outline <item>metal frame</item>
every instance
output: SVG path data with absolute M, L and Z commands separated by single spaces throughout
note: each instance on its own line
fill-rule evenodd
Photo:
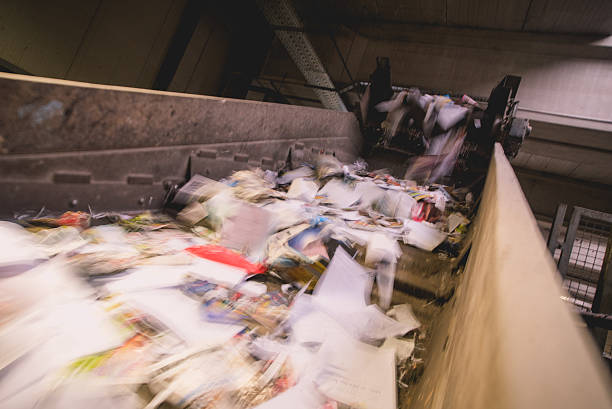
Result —
M 303 29 L 303 25 L 297 13 L 288 0 L 259 0 L 258 4 L 268 22 L 298 68 L 310 85 L 332 89 L 336 88 L 315 50 Z M 347 109 L 338 91 L 327 91 L 320 88 L 313 88 L 314 92 L 321 101 L 324 107 L 347 113 Z
M 558 263 L 558 270 L 570 295 L 569 301 L 576 305 L 583 319 L 589 327 L 595 340 L 606 356 L 605 346 L 612 327 L 612 214 L 602 212 L 574 206 L 562 247 Z M 561 203 L 557 209 L 548 239 L 548 248 L 554 258 L 558 245 L 558 240 L 563 223 L 567 205 Z M 580 268 L 573 274 L 569 275 L 568 269 L 579 231 L 581 236 L 578 250 L 576 254 L 576 263 L 581 265 L 587 273 L 597 273 L 597 277 L 581 277 L 582 272 Z M 597 256 L 601 254 L 601 240 L 597 240 L 596 236 L 605 237 L 592 232 L 598 230 L 590 226 L 599 223 L 608 226 L 608 236 L 605 242 L 605 253 L 601 259 Z M 586 227 L 581 228 L 583 218 L 587 218 Z M 589 257 L 593 260 L 589 268 Z M 594 248 L 590 247 L 595 244 Z
M 181 14 L 180 21 L 168 47 L 164 58 L 159 69 L 152 88 L 156 90 L 167 90 L 177 70 L 195 30 L 199 22 L 203 11 L 204 3 L 198 0 L 188 0 Z
M 395 92 L 407 91 L 413 88 L 418 88 L 422 93 L 442 95 L 448 94 L 450 97 L 459 99 L 465 94 L 459 93 L 454 93 L 447 90 L 438 90 L 430 89 L 416 85 L 410 86 L 402 86 L 392 85 L 391 89 Z M 354 88 L 357 87 L 365 88 L 372 84 L 368 81 L 359 81 L 344 88 L 339 91 L 342 95 L 343 94 L 350 91 Z M 488 102 L 488 97 L 470 95 L 471 98 L 480 103 L 484 103 L 486 107 L 486 103 Z
M 553 257 L 558 246 L 558 237 L 559 237 L 567 209 L 567 204 L 561 202 L 557 207 L 549 235 L 547 241 L 547 246 Z
M 597 211 L 581 207 L 574 206 L 568 227 L 561 251 L 561 255 L 558 264 L 558 269 L 563 279 L 566 277 L 570 258 L 580 220 L 584 216 L 597 220 L 609 223 L 612 223 L 612 214 Z M 557 209 L 548 242 L 549 251 L 551 248 L 552 242 L 559 234 L 564 217 L 565 211 L 563 209 L 563 215 L 559 215 L 560 207 L 563 206 L 568 207 L 561 203 Z
M 559 271 L 564 281 L 568 283 L 568 290 L 572 296 L 571 300 L 581 309 L 580 314 L 589 327 L 596 342 L 603 352 L 604 357 L 610 358 L 606 348 L 612 328 L 612 214 L 602 212 L 580 207 L 574 207 L 561 251 L 558 266 Z M 583 216 L 592 221 L 609 225 L 604 257 L 600 260 L 601 266 L 598 273 L 596 284 L 591 280 L 583 282 L 582 278 L 568 277 L 568 271 L 569 263 Z M 560 205 L 557 210 L 549 239 L 549 249 L 552 249 L 554 257 L 554 248 L 551 243 L 557 239 L 563 220 L 561 213 L 565 205 Z M 591 254 L 591 247 L 592 239 L 588 238 L 587 257 L 595 257 L 600 253 L 601 243 L 596 244 L 595 254 Z M 591 300 L 588 294 L 593 286 L 595 287 Z M 586 293 L 582 296 L 580 286 L 585 286 Z M 570 289 L 577 284 L 578 289 L 574 294 Z M 584 236 L 581 240 L 580 249 L 584 248 Z M 590 228 L 586 228 L 584 233 L 588 236 Z M 580 250 L 576 262 L 580 262 Z M 590 308 L 583 303 L 590 302 Z M 583 300 L 579 300 L 581 296 L 587 297 Z M 592 266 L 595 267 L 595 260 Z

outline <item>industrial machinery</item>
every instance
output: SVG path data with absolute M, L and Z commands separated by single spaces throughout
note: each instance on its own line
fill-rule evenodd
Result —
M 377 60 L 377 67 L 370 77 L 370 83 L 360 83 L 363 93 L 360 112 L 361 125 L 364 136 L 366 157 L 382 155 L 388 160 L 389 156 L 394 156 L 406 167 L 411 161 L 423 155 L 440 154 L 429 149 L 430 145 L 437 136 L 445 133 L 448 129 L 442 129 L 435 120 L 440 110 L 440 100 L 463 106 L 468 112 L 457 125 L 465 128 L 465 135 L 455 161 L 451 179 L 453 184 L 471 186 L 482 181 L 482 175 L 486 172 L 493 144 L 499 141 L 509 159 L 516 157 L 523 141 L 530 133 L 529 119 L 515 117 L 519 101 L 515 99 L 522 77 L 506 75 L 492 91 L 488 99 L 480 98 L 474 99 L 466 95 L 452 95 L 434 96 L 442 92 L 394 86 L 391 85 L 391 67 L 389 58 L 380 56 Z

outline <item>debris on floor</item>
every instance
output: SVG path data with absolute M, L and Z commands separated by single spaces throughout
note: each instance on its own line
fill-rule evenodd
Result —
M 393 301 L 396 270 L 405 264 L 405 247 L 410 245 L 444 260 L 456 256 L 463 243 L 471 217 L 465 190 L 455 196 L 452 187 L 440 185 L 418 186 L 415 181 L 397 179 L 385 173 L 368 171 L 363 161 L 347 165 L 326 154 L 315 162 L 281 174 L 258 169 L 237 172 L 218 182 L 196 175 L 170 199 L 176 212 L 132 214 L 67 212 L 59 215 L 43 214 L 18 216 L 16 223 L 0 222 L 0 372 L 0 407 L 23 408 L 99 407 L 152 409 L 161 406 L 183 408 L 288 408 L 396 408 L 398 387 L 409 387 L 423 366 L 422 352 L 427 326 L 416 303 Z M 441 111 L 438 118 L 452 123 L 460 113 Z

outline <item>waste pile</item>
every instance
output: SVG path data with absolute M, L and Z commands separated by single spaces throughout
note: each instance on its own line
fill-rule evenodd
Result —
M 58 215 L 20 215 L 15 222 L 0 222 L 0 352 L 0 408 L 157 408 L 339 408 L 384 409 L 397 407 L 397 385 L 405 385 L 401 378 L 415 363 L 414 351 L 421 325 L 409 303 L 393 304 L 395 274 L 402 249 L 409 245 L 445 258 L 459 255 L 475 202 L 470 191 L 439 185 L 420 186 L 413 181 L 396 179 L 383 171 L 368 171 L 364 161 L 343 165 L 334 156 L 323 155 L 314 163 L 280 173 L 258 169 L 236 172 L 220 182 L 196 175 L 174 195 L 166 212 L 134 214 L 69 212 Z

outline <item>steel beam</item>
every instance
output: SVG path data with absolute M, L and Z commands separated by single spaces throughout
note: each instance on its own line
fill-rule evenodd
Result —
M 559 203 L 557 207 L 551 228 L 548 238 L 547 243 L 548 248 L 551 253 L 553 257 L 556 249 L 558 245 L 558 240 L 559 236 L 563 223 L 567 209 L 567 204 L 563 203 Z
M 574 207 L 570 221 L 564 241 L 561 254 L 558 265 L 558 269 L 563 279 L 566 277 L 569 261 L 576 236 L 577 229 L 582 215 L 582 208 Z
M 275 33 L 306 80 L 308 84 L 319 87 L 335 89 L 333 82 L 303 29 L 303 24 L 289 0 L 259 0 L 258 4 Z M 318 88 L 312 88 L 325 108 L 346 112 L 347 109 L 338 91 L 328 91 Z
M 204 3 L 198 0 L 188 0 L 182 12 L 180 21 L 169 45 L 165 56 L 156 77 L 152 88 L 156 90 L 167 90 L 173 78 L 201 17 Z

